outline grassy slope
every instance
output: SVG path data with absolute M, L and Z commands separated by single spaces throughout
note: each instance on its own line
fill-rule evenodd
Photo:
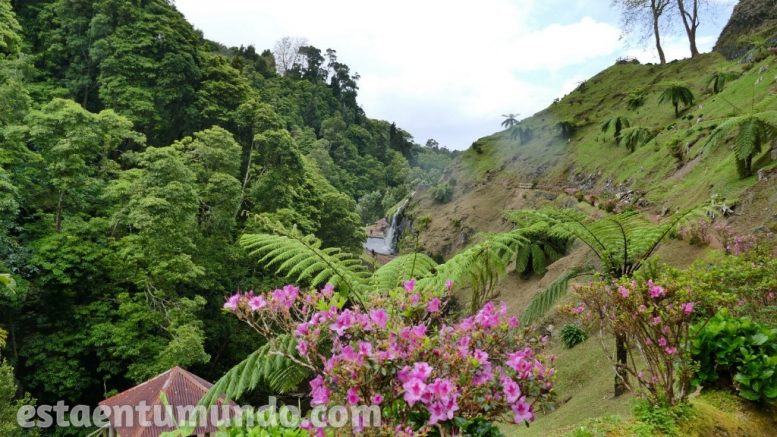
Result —
M 547 191 L 524 190 L 518 184 L 531 181 L 559 188 L 576 186 L 571 176 L 581 174 L 596 182 L 588 191 L 600 196 L 619 184 L 644 193 L 652 211 L 657 212 L 664 208 L 684 208 L 704 202 L 715 192 L 730 200 L 742 198 L 744 215 L 732 220 L 740 230 L 748 230 L 777 218 L 777 183 L 758 183 L 756 176 L 741 180 L 737 175 L 732 152 L 729 147 L 704 148 L 710 125 L 725 117 L 753 110 L 777 109 L 776 86 L 777 60 L 769 57 L 744 73 L 740 79 L 729 83 L 721 94 L 713 96 L 704 92 L 707 77 L 714 71 L 742 71 L 742 66 L 713 53 L 663 66 L 626 64 L 613 66 L 589 80 L 586 85 L 522 123 L 535 131 L 533 140 L 522 146 L 504 131 L 479 140 L 482 154 L 471 149 L 460 156 L 447 177 L 456 181 L 454 200 L 446 205 L 435 204 L 426 193 L 420 193 L 411 212 L 418 216 L 429 214 L 433 221 L 421 240 L 423 249 L 430 254 L 446 257 L 469 243 L 476 232 L 504 230 L 508 226 L 501 218 L 504 209 L 535 207 L 549 203 L 558 206 L 577 205 L 594 214 L 602 213 L 554 189 Z M 503 429 L 508 435 L 558 435 L 584 428 L 582 435 L 629 435 L 629 401 L 611 399 L 612 373 L 598 342 L 593 339 L 571 351 L 558 348 L 558 393 L 562 403 L 556 412 L 539 418 L 530 428 L 507 426 Z M 758 414 L 750 412 L 735 400 L 721 406 L 715 397 L 705 396 L 693 400 L 699 415 L 685 426 L 688 435 L 708 435 L 712 432 L 723 435 L 760 435 L 753 430 L 769 428 Z M 602 121 L 616 115 L 628 116 L 634 126 L 644 127 L 658 133 L 654 140 L 631 153 L 615 144 L 610 134 L 601 134 Z M 508 301 L 511 312 L 520 313 L 533 294 L 570 266 L 553 265 L 545 278 L 526 281 L 510 277 L 505 281 L 501 298 Z M 671 104 L 658 105 L 662 85 L 671 80 L 685 82 L 697 97 L 696 104 L 682 113 L 684 118 L 676 121 Z M 666 262 L 681 265 L 707 252 L 673 240 L 659 254 Z M 645 105 L 634 112 L 626 109 L 625 98 L 630 92 L 640 88 L 650 89 Z M 669 153 L 667 143 L 677 135 L 684 144 L 692 143 L 682 166 Z M 574 120 L 580 127 L 570 142 L 560 139 L 556 124 L 563 120 Z M 556 264 L 576 262 L 587 256 L 576 249 L 574 255 Z M 757 166 L 774 166 L 765 155 L 757 162 Z
M 448 256 L 466 243 L 466 239 L 443 240 L 459 229 L 499 230 L 504 207 L 532 206 L 532 202 L 524 202 L 525 191 L 518 188 L 518 183 L 534 181 L 559 188 L 576 186 L 570 179 L 575 173 L 592 177 L 597 182 L 592 192 L 598 195 L 619 183 L 643 193 L 656 213 L 663 208 L 682 208 L 705 202 L 714 193 L 733 200 L 758 181 L 756 177 L 741 179 L 737 175 L 732 151 L 725 144 L 713 149 L 704 147 L 710 128 L 725 117 L 754 110 L 777 109 L 776 85 L 777 63 L 774 57 L 767 58 L 727 85 L 720 95 L 711 95 L 705 92 L 706 80 L 715 71 L 743 71 L 743 66 L 711 53 L 692 60 L 685 60 L 662 66 L 629 64 L 615 65 L 587 81 L 585 85 L 543 111 L 523 121 L 534 133 L 533 140 L 524 145 L 510 138 L 509 132 L 503 131 L 477 141 L 482 145 L 482 154 L 470 148 L 454 164 L 448 177 L 456 181 L 453 202 L 443 206 L 435 204 L 425 192 L 420 195 L 416 207 L 417 214 L 431 214 L 433 219 L 423 247 L 431 253 Z M 627 116 L 634 125 L 660 133 L 651 141 L 630 154 L 624 147 L 616 146 L 611 134 L 601 133 L 601 122 L 617 115 Z M 696 95 L 696 104 L 682 113 L 682 119 L 675 120 L 672 105 L 658 103 L 660 93 L 669 81 L 679 81 L 688 85 Z M 649 90 L 645 106 L 635 111 L 626 109 L 626 95 L 640 88 Z M 669 153 L 668 144 L 676 136 L 684 144 L 692 143 L 683 166 Z M 572 120 L 580 127 L 570 142 L 560 139 L 556 125 L 561 120 Z M 765 153 L 757 165 L 772 165 Z

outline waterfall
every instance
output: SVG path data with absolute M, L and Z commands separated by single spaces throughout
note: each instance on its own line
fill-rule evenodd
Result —
M 413 194 L 403 200 L 394 213 L 391 218 L 383 238 L 375 237 L 368 238 L 365 244 L 365 249 L 377 253 L 385 255 L 394 255 L 398 252 L 397 247 L 401 234 L 402 220 L 404 211 L 413 195 Z

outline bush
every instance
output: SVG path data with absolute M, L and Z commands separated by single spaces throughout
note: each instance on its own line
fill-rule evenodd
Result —
M 688 417 L 692 414 L 692 410 L 688 404 L 682 404 L 674 406 L 656 406 L 642 400 L 636 400 L 632 406 L 632 412 L 638 423 L 633 427 L 633 431 L 638 435 L 654 435 L 661 434 L 669 436 L 673 436 L 678 435 L 679 430 L 677 426 L 678 422 Z
M 560 332 L 561 337 L 562 341 L 567 348 L 570 349 L 583 342 L 587 339 L 587 333 L 578 326 L 574 324 L 568 324 L 563 326 Z
M 431 190 L 431 195 L 434 200 L 439 203 L 446 203 L 451 201 L 453 196 L 453 188 L 451 184 L 444 182 L 440 182 L 434 186 Z
M 669 278 L 658 277 L 666 281 L 659 285 L 640 273 L 634 280 L 622 279 L 616 282 L 595 281 L 587 285 L 574 287 L 583 304 L 571 310 L 586 322 L 606 332 L 623 335 L 627 340 L 626 350 L 629 358 L 625 364 L 620 365 L 623 372 L 634 378 L 652 405 L 675 405 L 685 401 L 690 392 L 690 382 L 693 375 L 689 347 L 689 327 L 696 314 L 697 301 L 705 297 L 688 288 L 680 286 Z
M 273 353 L 283 356 L 314 377 L 309 381 L 311 405 L 379 405 L 383 415 L 377 435 L 427 435 L 435 430 L 447 435 L 458 434 L 463 430 L 477 430 L 486 435 L 494 435 L 495 429 L 487 423 L 510 417 L 517 424 L 534 421 L 536 411 L 550 406 L 553 399 L 554 359 L 540 352 L 543 342 L 519 326 L 518 318 L 506 316 L 507 306 L 488 302 L 476 314 L 458 321 L 443 319 L 451 284 L 446 284 L 446 290 L 417 286 L 415 280 L 407 280 L 402 286 L 384 293 L 378 292 L 364 294 L 370 298 L 346 308 L 346 299 L 329 284 L 321 290 L 303 291 L 291 285 L 265 293 L 236 293 L 223 306 L 272 342 L 277 332 L 284 332 L 292 341 L 285 347 L 274 348 Z M 300 426 L 315 432 L 309 420 Z
M 709 221 L 702 219 L 692 222 L 680 229 L 679 236 L 682 240 L 688 241 L 689 245 L 700 246 L 705 246 L 709 245 L 711 241 Z
M 724 388 L 734 388 L 741 397 L 751 401 L 772 403 L 777 401 L 777 328 L 770 328 L 754 322 L 748 317 L 732 317 L 726 309 L 722 309 L 706 324 L 693 326 L 691 330 L 692 338 L 692 356 L 700 365 L 693 382 L 697 385 L 712 385 Z

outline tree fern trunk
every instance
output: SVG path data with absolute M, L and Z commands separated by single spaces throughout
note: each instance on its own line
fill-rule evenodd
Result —
M 627 365 L 627 358 L 626 339 L 625 334 L 617 333 L 616 336 L 616 373 L 614 383 L 614 396 L 617 397 L 623 394 L 627 391 L 627 374 L 622 369 Z

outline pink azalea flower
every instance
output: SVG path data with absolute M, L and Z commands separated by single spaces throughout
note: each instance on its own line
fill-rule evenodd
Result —
M 519 321 L 518 317 L 514 316 L 511 316 L 508 321 L 508 326 L 512 329 L 514 329 L 518 327 L 520 322 Z
M 413 367 L 409 377 L 418 379 L 421 381 L 426 381 L 431 375 L 433 369 L 428 363 L 424 362 L 416 362 Z
M 660 286 L 655 284 L 652 280 L 648 280 L 648 289 L 650 297 L 654 299 L 657 299 L 666 295 L 665 290 L 664 288 Z
M 388 315 L 384 309 L 374 309 L 369 311 L 369 316 L 372 322 L 381 329 L 385 329 L 387 324 L 388 319 Z
M 296 349 L 300 354 L 301 355 L 307 355 L 308 349 L 308 344 L 305 340 L 301 340 L 297 342 Z
M 506 399 L 508 403 L 514 403 L 520 398 L 521 394 L 520 386 L 514 381 L 510 377 L 506 377 L 502 380 L 503 386 L 503 391 Z
M 640 305 L 638 308 L 638 311 L 641 313 L 645 313 L 643 312 L 647 311 L 647 307 L 644 305 Z
M 414 291 L 416 283 L 416 279 L 409 279 L 411 280 L 404 281 L 403 285 L 404 289 L 408 292 L 410 292 Z
M 482 364 L 488 361 L 488 357 L 489 357 L 488 353 L 480 349 L 476 349 L 473 353 L 473 357 L 478 361 L 478 363 Z
M 346 399 L 347 401 L 350 405 L 356 405 L 360 401 L 360 397 L 358 393 L 358 391 L 354 386 L 347 391 Z
M 578 314 L 582 313 L 585 309 L 585 306 L 581 304 L 581 305 L 572 308 L 571 311 L 574 314 Z
M 371 400 L 373 405 L 379 405 L 383 402 L 384 398 L 383 396 L 379 394 L 374 394 L 376 395 L 373 395 Z
M 447 411 L 444 405 L 440 402 L 434 402 L 427 408 L 430 414 L 429 425 L 434 425 L 440 422 L 447 420 Z
M 660 316 L 656 316 L 651 319 L 651 325 L 656 326 L 660 324 L 661 324 L 662 320 Z
M 372 351 L 372 344 L 368 342 L 364 341 L 360 341 L 359 344 L 359 354 L 364 357 L 367 357 L 371 355 Z
M 664 350 L 667 355 L 672 355 L 676 353 L 677 352 L 677 348 L 675 347 L 666 347 Z
M 328 389 L 325 385 L 322 377 L 320 375 L 310 381 L 312 401 L 311 402 L 312 405 L 323 405 L 329 403 L 329 395 L 330 393 Z
M 446 290 L 450 291 L 453 287 L 454 283 L 451 279 L 447 279 L 445 283 L 445 286 Z
M 454 386 L 452 382 L 448 379 L 442 378 L 437 378 L 433 383 L 427 386 L 427 391 L 439 399 L 448 399 L 454 390 Z
M 668 343 L 666 338 L 662 336 L 663 337 L 660 337 L 657 343 L 658 343 L 659 347 L 663 347 L 667 346 Z
M 336 332 L 338 336 L 343 336 L 345 331 L 349 329 L 353 325 L 354 321 L 353 313 L 350 309 L 346 309 L 338 316 L 334 324 L 330 325 L 330 329 Z
M 355 362 L 359 359 L 356 353 L 350 345 L 346 345 L 348 346 L 343 347 L 340 354 L 343 360 L 351 362 Z
M 332 297 L 334 293 L 334 287 L 332 284 L 328 283 L 323 287 L 321 291 L 323 296 L 328 299 Z
M 412 378 L 403 384 L 404 394 L 403 398 L 411 406 L 421 399 L 426 389 L 426 386 L 423 382 L 416 378 Z
M 514 416 L 515 423 L 519 424 L 523 422 L 530 422 L 534 420 L 534 415 L 531 406 L 525 402 L 525 397 L 521 397 L 517 402 L 512 405 L 512 409 Z
M 619 286 L 618 291 L 618 292 L 624 299 L 629 297 L 630 291 L 629 289 L 623 286 Z
M 233 312 L 237 310 L 241 296 L 239 293 L 235 293 L 229 297 L 223 306 L 223 308 Z
M 420 294 L 416 293 L 415 293 L 413 294 L 412 294 L 409 301 L 411 305 L 417 305 L 420 301 L 421 297 Z
M 683 312 L 686 316 L 690 315 L 693 312 L 695 304 L 694 302 L 689 302 L 681 305 Z
M 252 311 L 256 311 L 265 308 L 267 305 L 267 303 L 264 297 L 265 296 L 260 295 L 252 297 L 248 300 L 248 304 Z
M 427 311 L 431 313 L 435 313 L 439 311 L 441 305 L 441 301 L 438 297 L 433 297 L 427 304 Z

